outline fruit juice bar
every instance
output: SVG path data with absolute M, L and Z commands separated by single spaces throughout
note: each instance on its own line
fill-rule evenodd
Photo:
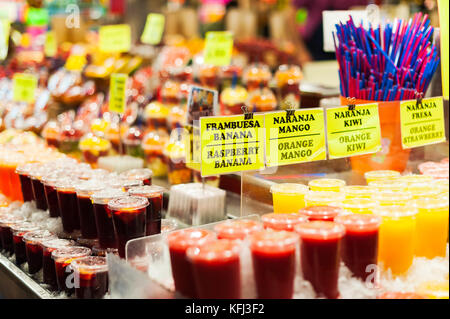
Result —
M 300 108 L 300 82 L 303 77 L 302 73 L 299 66 L 293 65 L 284 65 L 280 65 L 275 75 L 276 82 L 278 89 L 279 100 L 281 104 L 281 109 L 292 108 Z
M 349 198 L 351 199 L 346 198 L 343 202 L 342 204 L 342 208 L 347 211 L 350 212 L 357 214 L 372 214 L 374 209 L 378 206 L 378 202 L 372 199 L 368 198 Z
M 72 269 L 69 266 L 72 262 L 78 258 L 86 257 L 91 255 L 91 249 L 84 247 L 72 246 L 65 247 L 59 248 L 53 251 L 51 256 L 54 261 L 55 265 L 55 272 L 57 281 L 58 289 L 62 291 L 66 291 L 68 293 L 72 293 L 74 290 L 74 283 L 67 280 L 69 275 L 72 273 Z
M 338 179 L 334 179 L 320 178 L 322 179 L 317 179 L 311 180 L 308 184 L 309 187 L 311 191 L 325 191 L 340 192 L 342 189 L 346 184 L 347 183 L 343 180 Z
M 419 257 L 433 258 L 438 257 L 445 257 L 446 253 L 449 223 L 449 210 L 448 195 L 436 197 L 424 197 L 415 200 L 413 204 L 418 211 L 416 218 L 416 224 L 415 255 Z
M 300 224 L 295 227 L 295 231 L 300 235 L 300 243 L 301 267 L 303 278 L 311 283 L 317 295 L 331 299 L 335 299 L 339 297 L 338 282 L 341 251 L 341 241 L 345 233 L 345 227 L 334 222 L 324 221 L 312 221 L 312 222 Z
M 14 252 L 13 235 L 11 228 L 11 227 L 15 225 L 19 225 L 25 222 L 25 218 L 21 216 L 7 215 L 0 215 L 0 231 L 1 237 L 2 247 L 5 251 L 11 253 L 11 254 Z
M 48 167 L 42 165 L 32 170 L 30 173 L 33 195 L 35 199 L 37 208 L 43 210 L 47 210 L 48 208 L 45 192 L 44 185 L 41 179 L 44 176 L 49 172 L 49 168 L 46 168 Z
M 365 180 L 366 178 L 366 183 L 368 184 L 373 181 L 386 180 L 392 180 L 396 179 L 400 177 L 400 172 L 392 170 L 377 170 L 373 171 L 369 171 L 364 174 Z
M 310 191 L 305 194 L 305 206 L 329 206 L 338 207 L 342 206 L 342 203 L 345 198 L 345 194 L 340 192 L 320 191 Z
M 305 207 L 304 195 L 309 191 L 307 186 L 302 184 L 288 183 L 282 183 L 271 186 L 270 190 L 272 194 L 273 198 L 273 205 L 275 213 L 297 213 L 299 209 Z
M 90 256 L 76 259 L 70 264 L 74 272 L 74 277 L 78 279 L 79 285 L 75 287 L 75 294 L 78 299 L 101 299 L 108 291 L 108 268 L 106 258 L 97 256 Z
M 190 183 L 190 184 L 173 185 L 170 190 L 170 198 L 167 216 L 173 218 L 175 218 L 188 225 L 200 225 L 223 220 L 226 219 L 225 205 L 226 191 L 207 185 L 203 185 L 199 183 Z
M 152 184 L 152 178 L 153 174 L 152 170 L 146 168 L 142 168 L 140 169 L 132 169 L 124 172 L 119 175 L 120 176 L 126 179 L 131 180 L 138 180 L 142 181 L 143 185 L 146 185 L 151 186 Z
M 333 206 L 309 206 L 299 210 L 299 212 L 298 213 L 307 217 L 309 221 L 333 221 L 338 215 L 343 214 L 345 212 L 342 208 Z
M 80 230 L 80 222 L 78 210 L 78 204 L 77 197 L 75 189 L 75 180 L 68 178 L 62 178 L 55 183 L 55 187 L 57 192 L 58 203 L 60 210 L 63 228 L 66 233 L 71 233 L 75 230 Z
M 263 225 L 258 221 L 242 219 L 243 220 L 228 220 L 220 223 L 215 226 L 214 230 L 217 234 L 217 239 L 239 240 L 243 240 L 251 234 L 255 232 L 263 229 Z
M 60 217 L 60 212 L 58 200 L 57 193 L 55 185 L 58 180 L 66 176 L 67 176 L 67 172 L 61 171 L 54 171 L 48 174 L 47 174 L 42 178 L 42 182 L 44 185 L 44 190 L 47 202 L 50 217 Z
M 187 249 L 186 254 L 186 258 L 190 261 L 196 289 L 197 297 L 203 299 L 237 299 L 241 298 L 241 280 L 240 267 L 239 244 L 233 241 L 225 239 L 220 239 L 211 241 L 197 247 L 194 246 Z
M 364 280 L 373 273 L 368 266 L 371 265 L 377 265 L 379 228 L 381 222 L 381 218 L 373 215 L 348 214 L 336 217 L 335 222 L 343 225 L 346 231 L 342 242 L 341 257 L 344 263 L 355 276 Z
M 412 264 L 414 256 L 414 247 L 417 209 L 411 206 L 399 205 L 392 205 L 390 206 L 381 206 L 374 210 L 374 214 L 382 218 L 379 233 L 379 261 L 384 267 L 385 270 L 390 269 L 393 275 L 401 275 L 407 272 Z
M 43 254 L 42 269 L 43 267 L 43 282 L 49 285 L 53 288 L 57 287 L 56 275 L 55 264 L 52 258 L 52 252 L 57 249 L 64 247 L 71 246 L 75 245 L 74 241 L 62 239 L 49 239 L 51 240 L 46 240 L 41 243 Z
M 77 184 L 75 188 L 76 190 L 78 205 L 78 212 L 80 220 L 80 225 L 82 238 L 87 239 L 93 239 L 97 238 L 97 231 L 93 207 L 93 204 L 90 197 L 93 193 L 101 190 L 105 188 L 105 184 L 97 180 L 89 180 Z
M 187 249 L 194 246 L 198 247 L 210 241 L 214 240 L 215 237 L 213 233 L 207 230 L 199 229 L 188 229 L 184 230 L 180 230 L 169 233 L 167 238 L 168 242 L 173 277 L 176 291 L 186 298 L 197 298 L 198 296 L 195 286 L 195 281 L 190 262 L 187 258 L 186 253 Z
M 107 206 L 110 200 L 124 196 L 126 194 L 123 190 L 119 189 L 104 189 L 100 191 L 95 192 L 91 195 L 91 199 L 93 204 L 93 209 L 97 231 L 100 248 L 116 248 L 117 244 L 114 233 L 114 229 L 112 217 L 111 213 Z
M 19 165 L 16 169 L 16 173 L 18 174 L 20 182 L 21 187 L 22 195 L 24 202 L 28 202 L 34 200 L 34 196 L 31 182 L 30 173 L 34 167 L 36 167 L 40 164 L 32 163 L 34 164 L 29 164 Z
M 296 248 L 298 244 L 298 235 L 292 232 L 265 230 L 253 233 L 250 237 L 250 247 L 253 265 L 254 278 L 256 286 L 257 297 L 261 299 L 290 299 L 293 297 L 294 287 L 296 256 Z
M 298 213 L 278 214 L 274 213 L 270 213 L 261 216 L 261 220 L 263 224 L 266 229 L 271 229 L 281 231 L 294 231 L 294 226 L 300 223 L 308 222 L 308 217 L 304 215 Z
M 162 205 L 163 207 L 163 194 L 165 190 L 163 187 L 155 186 L 147 186 L 134 187 L 128 190 L 129 195 L 134 196 L 139 196 L 147 198 L 149 202 L 149 204 L 146 209 L 146 236 L 148 236 L 161 233 Z
M 108 208 L 111 212 L 114 228 L 114 230 L 120 257 L 125 258 L 125 246 L 127 242 L 132 239 L 142 237 L 146 235 L 146 209 L 149 204 L 147 198 L 134 196 L 125 196 L 113 199 L 108 202 Z
M 31 275 L 37 272 L 42 268 L 43 256 L 43 252 L 41 244 L 42 241 L 52 239 L 57 239 L 56 235 L 46 230 L 38 230 L 36 231 L 28 232 L 23 235 L 23 241 L 25 242 L 27 262 L 28 264 L 28 271 Z
M 27 261 L 26 250 L 25 241 L 24 243 L 23 237 L 26 233 L 39 230 L 38 226 L 32 223 L 24 222 L 25 223 L 16 224 L 11 226 L 11 230 L 13 235 L 13 246 L 15 258 L 16 265 L 20 265 Z

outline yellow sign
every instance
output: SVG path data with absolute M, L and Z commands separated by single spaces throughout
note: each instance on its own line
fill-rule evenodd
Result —
M 53 57 L 56 55 L 57 51 L 57 46 L 55 33 L 52 31 L 50 31 L 46 33 L 46 37 L 44 45 L 44 52 L 45 56 L 49 57 Z
M 231 32 L 227 31 L 212 31 L 206 33 L 206 37 L 204 53 L 204 60 L 205 64 L 209 64 L 219 66 L 230 65 L 233 46 L 233 37 Z
M 112 25 L 104 26 L 100 27 L 99 32 L 99 45 L 100 51 L 110 53 L 128 52 L 131 47 L 131 29 L 129 25 L 125 24 L 121 24 L 119 25 Z
M 346 106 L 344 107 L 330 108 L 326 110 L 327 136 L 328 151 L 330 159 L 342 158 L 356 155 L 360 155 L 374 153 L 381 150 L 381 144 L 380 123 L 378 109 L 378 104 L 373 104 L 356 105 L 353 110 Z
M 9 44 L 10 23 L 9 20 L 5 19 L 0 19 L 0 61 L 5 59 L 7 57 Z
M 119 113 L 121 114 L 125 112 L 126 102 L 126 88 L 128 75 L 124 74 L 118 73 L 116 74 L 112 74 L 110 79 L 109 102 L 109 110 L 113 112 Z
M 430 144 L 440 143 L 446 141 L 443 102 L 442 97 L 437 97 L 435 98 L 423 99 L 421 104 L 418 104 L 416 100 L 404 101 L 400 103 L 401 131 L 402 141 L 402 148 L 412 148 Z
M 294 110 L 292 115 L 285 111 L 265 113 L 266 141 L 266 162 L 269 167 L 313 161 L 326 159 L 324 113 L 322 108 L 317 108 L 313 109 Z
M 245 119 L 244 115 L 239 115 L 223 117 L 200 117 L 201 141 L 201 176 L 208 176 L 251 170 L 256 170 L 264 168 L 264 115 L 255 113 L 252 119 Z
M 152 14 L 148 14 L 144 30 L 141 36 L 141 42 L 143 43 L 155 45 L 160 43 L 164 29 L 165 19 L 164 15 L 160 14 L 150 13 Z
M 440 29 L 439 33 L 440 35 L 441 60 L 442 78 L 442 83 L 443 95 L 445 99 L 449 100 L 449 0 L 438 0 L 439 23 Z
M 20 102 L 33 102 L 35 99 L 35 94 L 37 86 L 37 80 L 36 76 L 32 74 L 22 73 L 15 73 L 13 79 L 13 100 Z

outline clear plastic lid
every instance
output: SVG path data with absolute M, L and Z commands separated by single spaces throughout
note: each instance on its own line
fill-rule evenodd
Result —
M 416 215 L 417 213 L 417 208 L 412 205 L 387 205 L 385 206 L 380 206 L 374 209 L 374 215 L 380 216 L 384 218 L 397 219 L 405 217 L 412 217 Z
M 113 211 L 125 211 L 123 212 L 130 211 L 134 211 L 145 208 L 149 205 L 149 203 L 148 199 L 144 197 L 132 196 L 124 196 L 117 198 L 113 199 L 108 202 L 108 209 L 112 210 Z
M 311 187 L 330 188 L 338 188 L 342 187 L 346 185 L 346 181 L 339 179 L 319 178 L 320 179 L 316 179 L 309 181 L 308 185 L 311 189 Z
M 378 202 L 379 205 L 404 205 L 411 201 L 413 199 L 412 194 L 409 193 L 404 191 L 403 192 L 395 191 L 380 191 L 374 193 L 373 199 Z
M 102 204 L 106 205 L 111 200 L 117 198 L 122 197 L 126 195 L 126 192 L 121 189 L 113 188 L 107 188 L 99 191 L 94 192 L 90 197 L 94 204 Z
M 224 222 L 218 224 L 214 227 L 214 231 L 217 233 L 219 238 L 232 240 L 237 239 L 244 239 L 248 235 L 256 231 L 262 230 L 263 228 L 261 223 L 257 221 L 245 219 L 238 220 L 228 220 Z
M 71 263 L 71 267 L 76 271 L 79 273 L 96 273 L 109 271 L 108 270 L 107 260 L 106 257 L 96 256 L 90 256 L 86 257 L 78 258 Z
M 13 225 L 24 223 L 26 219 L 22 216 L 10 215 L 11 214 L 6 214 L 4 215 L 0 215 L 0 226 L 5 227 L 9 227 Z
M 299 234 L 302 239 L 326 240 L 341 239 L 345 234 L 345 227 L 342 225 L 335 222 L 327 221 L 311 221 L 313 222 L 304 223 L 296 225 L 294 229 Z
M 411 183 L 406 187 L 406 191 L 410 193 L 413 197 L 413 198 L 430 197 L 437 196 L 441 191 L 438 187 L 434 187 L 433 183 Z
M 113 188 L 123 188 L 124 190 L 128 190 L 129 188 L 141 186 L 143 185 L 143 181 L 141 180 L 130 180 L 122 178 L 117 178 L 113 179 L 109 182 L 109 186 Z
M 395 179 L 394 178 L 400 177 L 400 172 L 392 170 L 375 170 L 373 171 L 369 171 L 364 174 L 365 179 L 368 180 L 391 179 Z
M 422 209 L 425 210 L 436 210 L 446 208 L 448 209 L 449 206 L 448 197 L 444 196 L 438 196 L 434 197 L 423 197 L 413 200 L 412 205 L 416 208 L 420 210 Z
M 204 244 L 204 243 L 215 239 L 214 233 L 208 230 L 202 229 L 194 229 L 190 228 L 192 229 L 187 229 L 175 231 L 170 233 L 167 238 L 170 250 L 171 249 L 184 250 L 191 246 L 198 246 Z
M 372 209 L 377 206 L 377 203 L 374 199 L 370 198 L 346 198 L 342 203 L 342 208 L 346 210 L 359 209 Z
M 250 235 L 250 246 L 252 251 L 257 251 L 263 253 L 269 254 L 274 253 L 281 253 L 286 252 L 295 251 L 298 240 L 298 235 L 292 232 L 282 231 L 267 230 L 263 230 L 254 233 Z
M 409 175 L 405 175 L 400 177 L 400 181 L 407 183 L 427 182 L 431 182 L 433 179 L 433 177 L 428 175 L 410 174 Z
M 59 191 L 67 192 L 71 192 L 75 193 L 75 188 L 77 184 L 79 181 L 73 179 L 68 177 L 61 177 L 63 178 L 59 178 L 54 184 L 54 187 Z
M 145 186 L 140 186 L 131 188 L 128 190 L 128 194 L 132 196 L 141 196 L 149 198 L 162 196 L 161 195 L 167 190 L 164 188 L 159 186 L 153 185 L 151 186 L 147 185 L 143 185 Z
M 172 219 L 162 219 L 161 222 L 161 233 L 167 233 L 176 230 L 178 227 L 178 223 L 176 220 Z
M 282 193 L 287 195 L 291 195 L 304 194 L 308 191 L 308 187 L 306 185 L 294 183 L 279 183 L 281 184 L 272 185 L 270 189 L 271 194 L 272 193 Z
M 310 191 L 305 194 L 305 200 L 307 205 L 311 205 L 318 206 L 326 205 L 333 206 L 340 205 L 345 198 L 345 194 L 340 192 L 326 191 Z
M 76 258 L 85 257 L 91 255 L 91 249 L 87 248 L 88 247 L 74 246 L 69 246 L 65 247 L 59 248 L 52 252 L 52 257 L 55 261 L 58 260 L 66 260 Z
M 75 188 L 76 190 L 77 196 L 88 197 L 93 194 L 93 193 L 101 190 L 105 188 L 105 183 L 102 182 L 97 180 L 87 180 L 89 181 L 84 181 L 77 184 Z
M 43 176 L 41 180 L 44 185 L 50 186 L 54 187 L 59 179 L 67 178 L 67 172 L 56 170 L 58 171 L 54 171 L 50 172 L 44 176 Z
M 342 208 L 335 206 L 307 206 L 307 207 L 300 209 L 298 213 L 305 216 L 310 220 L 332 220 L 336 217 L 341 214 L 344 214 L 345 212 Z
M 40 179 L 51 171 L 51 169 L 50 168 L 43 166 L 39 166 L 30 170 L 29 175 L 32 179 L 42 180 Z
M 261 216 L 261 219 L 265 227 L 277 230 L 293 231 L 295 225 L 303 222 L 307 222 L 308 218 L 307 216 L 295 213 L 272 213 L 266 214 Z
M 55 234 L 47 230 L 39 230 L 35 231 L 31 231 L 24 234 L 23 239 L 26 243 L 27 242 L 34 244 L 40 244 L 42 241 L 52 239 L 56 239 L 57 237 Z
M 24 164 L 18 165 L 15 171 L 17 174 L 22 175 L 30 175 L 30 172 L 36 169 L 42 165 L 38 163 L 28 163 Z
M 373 189 L 367 186 L 361 185 L 352 185 L 350 186 L 344 186 L 342 189 L 343 193 L 345 194 L 346 198 L 370 198 L 373 194 Z
M 153 173 L 151 169 L 145 168 L 139 168 L 137 169 L 132 169 L 121 173 L 119 176 L 126 179 L 131 180 L 139 180 L 143 181 L 148 179 L 152 177 Z
M 234 259 L 239 258 L 239 251 L 240 253 L 239 245 L 234 241 L 226 239 L 221 239 L 217 240 L 213 240 L 197 247 L 194 246 L 187 249 L 186 254 L 188 259 L 195 263 L 196 262 L 212 261 L 223 262 Z
M 41 242 L 41 246 L 45 249 L 58 249 L 64 247 L 70 246 L 74 246 L 75 244 L 76 243 L 72 240 L 63 239 L 55 238 L 57 239 L 53 239 L 45 240 Z
M 400 192 L 405 190 L 408 184 L 406 182 L 399 179 L 387 179 L 383 180 L 378 180 L 370 181 L 368 184 L 369 187 L 372 188 L 375 193 L 379 191 L 391 191 Z
M 370 214 L 347 214 L 341 215 L 336 217 L 334 221 L 337 223 L 344 225 L 347 231 L 355 232 L 359 232 L 376 231 L 378 230 L 381 223 L 381 218 L 378 216 Z
M 39 226 L 33 223 L 28 222 L 24 222 L 22 223 L 11 225 L 11 229 L 13 233 L 13 234 L 18 235 L 16 234 L 39 230 L 40 228 Z

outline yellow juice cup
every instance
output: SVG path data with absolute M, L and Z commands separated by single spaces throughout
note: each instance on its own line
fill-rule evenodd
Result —
M 398 191 L 381 191 L 374 193 L 373 198 L 374 202 L 375 201 L 381 206 L 393 206 L 391 205 L 402 206 L 409 205 L 411 202 L 413 198 L 411 194 L 407 192 L 403 191 L 402 192 Z
M 379 254 L 378 259 L 383 265 L 385 270 L 390 269 L 393 275 L 401 275 L 407 272 L 413 262 L 414 254 L 414 242 L 416 222 L 415 216 L 417 212 L 414 207 L 408 206 L 385 206 L 374 209 L 374 214 L 380 216 L 382 219 L 379 232 Z
M 297 213 L 301 208 L 305 207 L 305 195 L 308 191 L 308 187 L 306 185 L 294 183 L 280 183 L 272 186 L 270 190 L 273 197 L 273 201 L 274 213 Z
M 405 175 L 401 176 L 398 180 L 408 184 L 413 183 L 428 183 L 433 181 L 433 177 L 428 175 L 410 174 L 409 175 Z
M 387 191 L 392 192 L 398 192 L 405 191 L 408 185 L 406 182 L 403 182 L 397 179 L 392 179 L 388 180 L 378 180 L 369 182 L 368 185 L 369 187 L 374 193 Z
M 354 185 L 350 186 L 344 186 L 342 190 L 342 191 L 345 195 L 346 200 L 347 199 L 356 198 L 372 198 L 373 193 L 373 189 L 367 186 L 363 185 Z
M 433 183 L 409 183 L 406 188 L 406 191 L 411 194 L 411 195 L 414 199 L 425 198 L 435 197 L 439 195 L 441 191 L 439 188 L 434 186 Z
M 343 202 L 345 198 L 345 194 L 340 192 L 326 191 L 309 191 L 305 196 L 305 200 L 306 206 L 330 206 L 341 207 Z
M 311 180 L 308 184 L 308 185 L 311 191 L 327 191 L 340 192 L 342 189 L 346 184 L 347 183 L 343 180 L 339 179 L 319 178 L 321 179 L 317 179 Z
M 444 196 L 438 197 L 423 197 L 415 200 L 414 205 L 418 212 L 416 216 L 416 233 L 415 256 L 424 257 L 431 259 L 437 257 L 445 257 L 449 226 L 449 210 L 448 197 Z
M 393 170 L 375 170 L 373 171 L 369 171 L 364 174 L 365 180 L 366 178 L 366 183 L 368 184 L 373 181 L 390 179 L 394 179 L 400 177 L 400 172 Z
M 423 295 L 427 298 L 432 299 L 449 299 L 449 283 L 448 279 L 445 281 L 430 281 L 424 282 L 417 287 L 416 289 L 416 293 Z
M 370 198 L 349 198 L 351 199 L 346 198 L 342 203 L 342 207 L 343 209 L 352 213 L 359 214 L 372 214 L 374 210 L 378 205 L 378 203 L 372 199 Z

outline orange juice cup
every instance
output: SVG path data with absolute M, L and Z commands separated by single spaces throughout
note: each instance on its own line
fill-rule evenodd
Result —
M 272 194 L 273 198 L 273 205 L 275 213 L 297 213 L 299 209 L 305 207 L 304 197 L 308 190 L 307 186 L 302 184 L 290 183 L 282 183 L 280 184 L 272 185 L 270 190 Z

